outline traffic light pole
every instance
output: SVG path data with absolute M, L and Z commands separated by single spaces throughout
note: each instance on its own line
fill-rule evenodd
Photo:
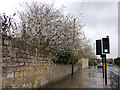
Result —
M 101 40 L 96 40 L 96 55 L 101 55 L 102 58 L 102 65 L 103 65 L 103 78 L 105 78 L 105 85 L 107 85 L 107 64 L 106 64 L 106 54 L 110 54 L 109 36 L 106 36 L 106 38 L 102 38 L 102 48 L 101 48 Z M 104 73 L 105 73 L 105 76 L 104 76 Z M 102 51 L 102 50 L 104 50 Z M 103 53 L 103 54 L 102 53 Z M 105 71 L 105 72 L 104 72 Z
M 103 75 L 103 79 L 104 77 L 104 62 L 103 55 L 101 55 L 102 59 L 102 64 L 103 68 L 102 66 Z
M 105 85 L 107 85 L 107 69 L 106 58 L 106 53 L 104 58 L 105 60 Z
M 107 85 L 107 69 L 106 58 L 106 54 L 102 54 L 101 57 L 102 55 L 102 60 L 103 72 L 103 78 L 105 78 L 105 85 Z M 104 75 L 105 72 L 105 77 Z

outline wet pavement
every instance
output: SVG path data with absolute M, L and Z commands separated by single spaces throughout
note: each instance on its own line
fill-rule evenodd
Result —
M 102 77 L 102 69 L 99 69 L 95 68 L 94 70 L 94 67 L 89 68 L 91 69 L 84 69 L 77 71 L 79 72 L 74 73 L 74 75 L 72 76 L 70 75 L 62 80 L 59 81 L 48 86 L 45 87 L 47 88 L 110 88 L 110 81 L 108 78 L 108 85 L 106 86 Z

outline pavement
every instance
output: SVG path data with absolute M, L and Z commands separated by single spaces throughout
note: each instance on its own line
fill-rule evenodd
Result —
M 108 77 L 108 85 L 106 86 L 103 78 L 102 77 L 102 69 L 96 69 L 98 68 L 93 69 L 95 68 L 93 67 L 89 68 L 80 70 L 73 74 L 75 75 L 72 75 L 74 76 L 70 75 L 62 80 L 59 81 L 55 83 L 49 85 L 44 88 L 110 88 L 110 81 Z

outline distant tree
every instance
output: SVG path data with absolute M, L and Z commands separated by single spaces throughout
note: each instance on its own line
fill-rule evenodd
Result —
M 116 57 L 118 58 L 114 59 L 114 63 L 118 66 L 120 66 L 120 57 Z

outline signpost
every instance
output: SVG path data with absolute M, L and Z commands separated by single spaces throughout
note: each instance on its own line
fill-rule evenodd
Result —
M 101 55 L 102 59 L 103 71 L 103 79 L 104 77 L 104 70 L 105 72 L 105 85 L 107 85 L 107 71 L 106 58 L 106 54 L 109 54 L 110 52 L 109 38 L 109 36 L 105 37 L 107 38 L 102 38 L 102 46 L 100 46 L 101 44 L 101 40 L 96 40 L 96 55 Z

